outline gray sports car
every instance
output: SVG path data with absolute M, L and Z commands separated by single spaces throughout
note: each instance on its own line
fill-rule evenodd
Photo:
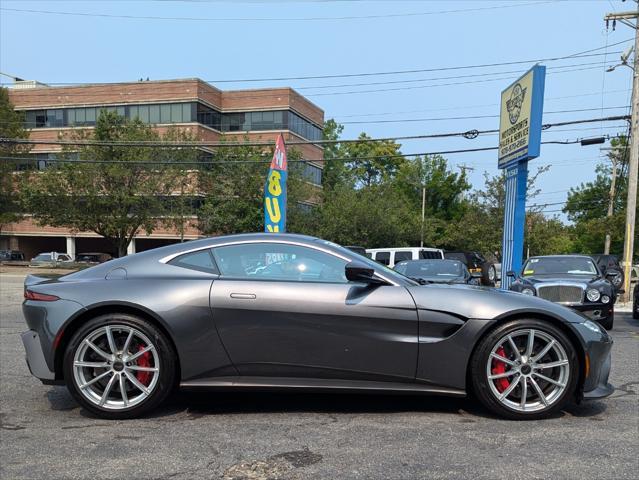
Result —
M 341 246 L 317 238 L 287 234 L 249 234 L 198 240 L 136 254 L 54 279 L 28 275 L 25 284 L 23 310 L 29 329 L 22 335 L 31 372 L 45 383 L 65 384 L 84 409 L 106 418 L 135 418 L 160 404 L 176 387 L 218 389 L 304 389 L 338 391 L 416 393 L 464 397 L 471 392 L 492 411 L 511 419 L 544 418 L 570 401 L 605 397 L 614 391 L 608 381 L 612 340 L 601 327 L 573 310 L 535 297 L 465 285 L 423 285 Z

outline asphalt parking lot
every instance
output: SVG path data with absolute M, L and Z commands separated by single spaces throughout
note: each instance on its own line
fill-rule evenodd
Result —
M 181 479 L 203 478 L 224 479 L 330 479 L 355 478 L 370 479 L 439 478 L 534 479 L 637 478 L 639 465 L 639 323 L 628 313 L 618 313 L 614 332 L 612 383 L 618 388 L 610 399 L 572 406 L 549 420 L 530 422 L 501 421 L 468 400 L 415 397 L 296 394 L 179 394 L 149 418 L 127 421 L 107 421 L 92 417 L 78 406 L 63 387 L 45 386 L 29 375 L 19 334 L 26 329 L 20 310 L 23 277 L 3 274 L 0 278 L 0 478 Z

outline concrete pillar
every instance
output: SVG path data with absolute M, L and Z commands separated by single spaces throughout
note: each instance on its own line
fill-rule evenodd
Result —
M 11 236 L 10 238 L 9 236 L 9 250 L 20 250 L 20 246 L 19 237 L 15 236 Z
M 127 255 L 131 255 L 136 253 L 135 238 L 133 238 L 127 248 Z
M 66 237 L 66 253 L 73 259 L 75 259 L 76 255 L 76 241 L 75 237 Z

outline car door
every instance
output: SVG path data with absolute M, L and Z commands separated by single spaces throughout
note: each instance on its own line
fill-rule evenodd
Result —
M 221 275 L 212 285 L 210 301 L 213 317 L 224 345 L 233 363 L 242 375 L 373 380 L 414 379 L 417 357 L 418 317 L 413 299 L 404 287 L 387 285 L 376 286 L 347 282 L 343 269 L 350 259 L 318 247 L 278 242 L 256 242 L 214 247 L 213 253 Z

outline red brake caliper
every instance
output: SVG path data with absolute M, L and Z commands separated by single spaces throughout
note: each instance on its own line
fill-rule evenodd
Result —
M 137 360 L 137 366 L 142 367 L 151 367 L 151 352 L 147 351 L 140 356 Z M 139 382 L 146 386 L 150 383 L 151 375 L 152 372 L 143 371 L 139 371 L 136 373 L 136 377 Z M 140 346 L 138 351 L 144 350 L 144 346 Z
M 506 364 L 502 361 L 493 358 L 492 374 L 500 374 L 506 372 Z M 506 377 L 495 380 L 497 391 L 502 392 L 507 389 L 510 384 Z M 494 352 L 498 355 L 507 358 L 503 347 L 500 347 Z

